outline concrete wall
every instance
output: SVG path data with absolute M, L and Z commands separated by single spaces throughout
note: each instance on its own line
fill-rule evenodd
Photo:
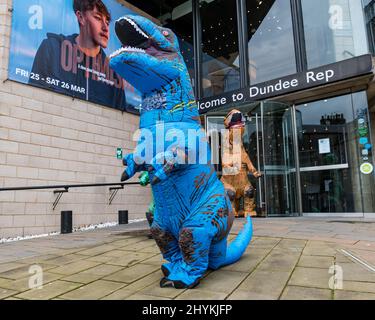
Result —
M 120 160 L 116 159 L 116 147 L 122 147 L 125 153 L 131 151 L 135 145 L 132 139 L 133 132 L 138 128 L 139 117 L 109 108 L 79 100 L 73 100 L 69 97 L 7 80 L 7 73 L 10 41 L 12 0 L 0 0 L 0 188 L 39 185 L 119 182 L 123 168 Z M 60 210 L 73 210 L 73 222 L 75 226 L 117 221 L 117 212 L 121 209 L 129 210 L 129 219 L 143 218 L 150 199 L 150 188 L 137 187 L 127 187 L 119 192 L 112 205 L 108 205 L 109 188 L 104 187 L 73 189 L 64 195 L 54 212 L 51 206 L 55 198 L 53 190 L 43 191 L 30 191 L 0 192 L 0 238 L 18 236 L 40 234 L 60 230 Z

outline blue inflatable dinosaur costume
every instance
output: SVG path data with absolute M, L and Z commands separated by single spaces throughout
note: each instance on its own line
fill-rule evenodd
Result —
M 235 240 L 227 247 L 227 237 L 232 225 L 234 218 L 230 202 L 210 160 L 209 147 L 203 129 L 201 128 L 199 114 L 187 69 L 180 52 L 177 38 L 171 30 L 160 27 L 144 17 L 128 15 L 116 21 L 116 33 L 123 46 L 110 56 L 110 66 L 143 94 L 140 124 L 141 133 L 135 153 L 124 156 L 123 164 L 127 167 L 122 176 L 123 182 L 141 171 L 148 171 L 150 178 L 155 204 L 155 211 L 151 232 L 164 257 L 169 262 L 162 266 L 162 271 L 165 276 L 160 283 L 160 287 L 193 288 L 198 284 L 208 268 L 215 269 L 236 262 L 243 254 L 252 237 L 252 223 L 249 217 Z

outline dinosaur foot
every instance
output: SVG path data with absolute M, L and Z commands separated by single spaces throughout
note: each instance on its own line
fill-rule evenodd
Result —
M 183 281 L 177 280 L 170 280 L 165 277 L 161 279 L 160 283 L 160 287 L 162 288 L 166 288 L 185 289 L 192 289 L 199 285 L 199 280 L 195 281 L 193 284 L 189 285 L 185 284 Z
M 168 268 L 163 265 L 161 266 L 161 270 L 164 276 L 167 277 L 169 276 L 170 272 Z

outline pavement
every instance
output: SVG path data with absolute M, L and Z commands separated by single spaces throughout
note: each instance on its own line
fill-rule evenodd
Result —
M 375 219 L 303 218 L 255 218 L 254 223 L 254 237 L 240 261 L 216 271 L 208 271 L 198 287 L 192 290 L 181 290 L 159 287 L 159 282 L 162 277 L 160 267 L 163 261 L 155 242 L 147 237 L 148 229 L 146 222 L 142 222 L 64 235 L 59 235 L 0 244 L 0 299 L 13 300 L 23 299 L 30 300 L 66 300 L 214 300 L 355 300 L 375 300 Z M 232 239 L 245 221 L 237 219 L 230 235 Z

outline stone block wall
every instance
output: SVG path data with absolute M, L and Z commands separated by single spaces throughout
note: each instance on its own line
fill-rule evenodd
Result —
M 125 153 L 134 149 L 133 133 L 138 129 L 139 116 L 126 113 L 52 92 L 8 80 L 8 68 L 12 11 L 12 0 L 0 0 L 0 188 L 45 185 L 104 183 L 118 182 L 123 169 L 121 161 L 116 158 L 116 147 L 122 147 Z M 73 226 L 81 226 L 109 222 L 117 222 L 117 210 L 129 210 L 129 219 L 143 218 L 151 197 L 151 189 L 138 186 L 133 186 L 120 190 L 112 205 L 109 205 L 109 187 L 99 187 L 80 189 L 72 189 L 63 196 L 56 209 L 52 211 L 52 205 L 56 197 L 51 190 L 20 191 L 0 192 L 0 238 L 41 234 L 60 230 L 60 210 L 73 210 Z

